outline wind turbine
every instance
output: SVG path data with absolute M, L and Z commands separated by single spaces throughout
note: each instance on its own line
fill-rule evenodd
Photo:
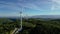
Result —
M 22 30 L 22 18 L 22 14 L 23 8 L 21 9 L 22 11 L 20 11 L 20 25 L 21 27 L 19 28 L 15 28 L 13 32 L 12 33 L 12 34 L 16 34 L 20 31 Z

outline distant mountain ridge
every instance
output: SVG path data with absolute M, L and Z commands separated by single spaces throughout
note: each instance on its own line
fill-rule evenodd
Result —
M 56 19 L 60 19 L 60 15 L 37 15 L 33 16 L 23 17 L 24 18 L 47 18 Z M 0 17 L 1 18 L 12 18 L 16 19 L 17 18 L 21 18 L 19 17 Z
M 49 18 L 56 19 L 60 19 L 60 15 L 37 15 L 35 16 L 31 16 L 31 18 Z

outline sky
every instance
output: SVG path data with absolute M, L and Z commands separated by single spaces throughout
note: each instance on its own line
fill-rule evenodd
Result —
M 41 15 L 60 15 L 60 0 L 0 0 L 0 17 L 10 17 L 19 16 L 20 15 L 20 11 L 22 11 L 23 15 L 24 16 L 28 16 Z

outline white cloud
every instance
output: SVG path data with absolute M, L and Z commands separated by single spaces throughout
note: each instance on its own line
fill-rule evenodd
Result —
M 26 7 L 26 8 L 34 9 L 34 10 L 40 10 L 40 11 L 44 11 L 45 8 L 43 8 L 41 6 L 43 6 L 44 4 L 48 4 L 48 3 L 50 4 L 50 1 L 49 0 L 46 0 L 46 1 L 43 0 L 43 1 L 42 0 L 36 0 L 35 2 L 34 0 L 29 0 L 29 1 L 32 1 L 32 2 L 28 2 L 28 0 L 16 0 L 20 2 L 17 2 L 17 3 L 12 3 L 12 2 L 5 2 L 5 1 L 0 2 L 0 3 L 6 4 L 0 7 L 0 8 L 3 8 L 3 7 L 8 7 L 8 8 L 15 9 L 16 10 L 17 7 L 19 11 L 19 7 Z M 24 3 L 24 1 L 26 2 Z M 38 6 L 39 4 L 40 6 Z M 21 1 L 22 1 L 22 4 Z M 34 2 L 32 3 L 32 2 Z M 42 4 L 43 3 L 43 4 Z M 37 5 L 36 4 L 37 4 Z M 19 5 L 19 6 L 18 6 Z
M 12 10 L 17 10 L 17 11 L 21 8 L 17 6 L 17 3 L 14 3 L 2 1 L 0 3 L 0 10 L 2 8 L 6 8 Z
M 52 5 L 51 9 L 52 11 L 56 10 L 60 10 L 60 0 L 52 0 Z
M 55 3 L 60 4 L 60 0 L 51 0 Z
M 38 6 L 33 3 L 27 3 L 25 4 L 19 3 L 19 7 L 20 6 L 24 8 L 28 8 L 36 10 L 42 10 L 42 9 L 38 7 Z
M 19 1 L 19 5 L 22 7 L 24 7 L 36 10 L 43 11 L 48 9 L 49 10 L 50 9 L 50 5 L 48 4 L 51 4 L 51 1 L 49 0 L 44 1 L 46 0 L 34 0 L 36 1 L 31 0 L 33 2 L 27 2 L 27 0 L 26 1 L 25 3 L 24 0 L 21 4 Z M 47 5 L 47 6 L 46 7 L 46 5 Z M 30 0 L 29 0 L 29 1 L 30 1 Z

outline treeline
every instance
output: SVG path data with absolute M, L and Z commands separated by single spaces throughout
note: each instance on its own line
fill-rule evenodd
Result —
M 23 19 L 23 27 L 22 31 L 21 31 L 18 33 L 16 34 L 60 34 L 60 20 L 58 19 L 50 20 L 46 20 L 48 21 L 41 19 L 36 19 L 38 18 L 34 19 L 36 18 L 31 18 L 27 19 Z M 0 34 L 11 34 L 11 33 L 14 29 L 15 28 L 17 27 L 18 29 L 20 26 L 20 19 L 13 19 L 15 20 L 6 18 L 0 18 Z

